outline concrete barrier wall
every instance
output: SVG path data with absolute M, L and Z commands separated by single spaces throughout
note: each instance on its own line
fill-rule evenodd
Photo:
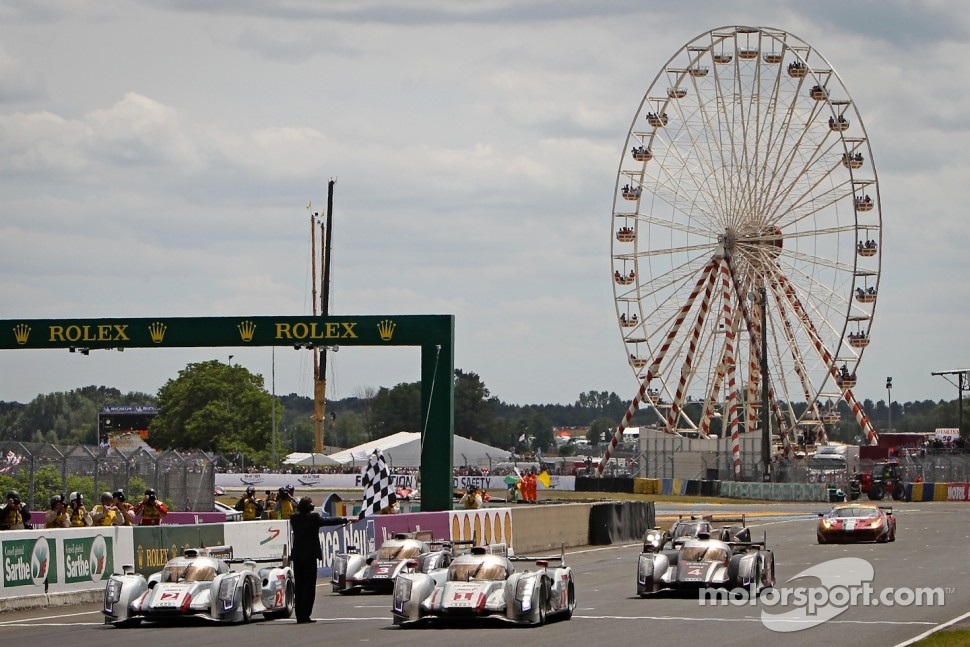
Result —
M 132 527 L 91 527 L 74 529 L 4 531 L 0 536 L 0 552 L 3 562 L 3 573 L 0 582 L 0 610 L 76 604 L 90 598 L 84 591 L 93 591 L 99 595 L 104 587 L 102 580 L 112 573 L 120 570 L 121 563 L 130 563 L 134 551 Z
M 563 544 L 567 547 L 581 546 L 588 544 L 591 503 L 576 503 L 576 504 L 519 506 L 511 509 L 512 525 L 514 529 L 514 548 L 517 555 L 557 549 Z

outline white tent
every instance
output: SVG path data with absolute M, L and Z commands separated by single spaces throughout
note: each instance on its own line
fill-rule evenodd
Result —
M 392 469 L 398 467 L 420 467 L 421 457 L 421 434 L 417 432 L 400 432 L 329 455 L 341 464 L 366 465 L 370 456 L 375 449 L 380 449 Z M 453 463 L 456 467 L 465 465 L 474 466 L 488 466 L 508 459 L 509 451 L 455 435 L 453 442 Z
M 340 462 L 324 454 L 316 453 L 295 452 L 286 456 L 283 462 L 284 465 L 307 466 L 328 466 L 339 465 Z

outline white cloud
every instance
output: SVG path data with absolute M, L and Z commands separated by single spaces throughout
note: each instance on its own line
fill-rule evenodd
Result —
M 835 65 L 863 116 L 879 170 L 885 233 L 883 280 L 872 345 L 862 361 L 861 396 L 880 400 L 884 375 L 894 374 L 900 399 L 952 396 L 929 372 L 953 361 L 960 322 L 968 313 L 960 277 L 966 274 L 967 202 L 968 93 L 962 69 L 969 20 L 945 2 L 850 3 L 696 2 L 689 7 L 622 2 L 600 6 L 583 2 L 389 3 L 171 2 L 160 3 L 40 4 L 31 9 L 0 7 L 0 279 L 8 317 L 301 313 L 308 311 L 308 200 L 323 211 L 328 177 L 336 176 L 333 311 L 361 313 L 453 313 L 456 317 L 456 365 L 481 375 L 494 395 L 511 403 L 571 402 L 584 390 L 615 390 L 625 399 L 636 388 L 615 323 L 610 273 L 610 214 L 617 167 L 630 121 L 653 78 L 673 53 L 704 29 L 745 22 L 785 28 L 816 46 Z M 0 400 L 28 400 L 36 393 L 94 383 L 151 391 L 179 370 L 178 361 L 222 352 L 202 349 L 135 366 L 126 355 L 61 369 L 45 356 L 7 354 Z M 360 388 L 416 379 L 415 353 L 401 352 L 385 362 L 364 350 L 339 354 L 336 398 Z M 306 386 L 295 357 L 278 376 L 281 391 Z M 268 352 L 250 354 L 254 370 L 267 371 Z M 931 322 L 945 328 L 939 336 L 924 334 Z

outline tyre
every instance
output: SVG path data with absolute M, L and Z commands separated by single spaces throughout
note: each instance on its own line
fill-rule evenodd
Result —
M 903 501 L 905 498 L 905 489 L 902 483 L 895 483 L 892 494 L 892 498 L 897 501 Z
M 882 484 L 873 484 L 868 494 L 868 498 L 871 500 L 883 500 L 885 493 Z
M 576 604 L 574 585 L 572 581 L 570 581 L 567 588 L 567 605 L 564 614 L 564 618 L 568 620 L 572 617 Z
M 264 613 L 265 617 L 269 619 L 287 619 L 292 616 L 294 609 L 294 590 L 292 582 L 287 582 L 284 598 L 284 608 L 272 612 Z
M 241 605 L 242 615 L 241 623 L 246 624 L 250 622 L 252 618 L 253 604 L 253 599 L 252 586 L 251 582 L 247 580 L 244 585 L 242 595 Z
M 548 584 L 544 579 L 539 589 L 537 602 L 538 608 L 538 624 L 541 625 L 545 624 L 547 615 L 548 599 L 549 599 Z

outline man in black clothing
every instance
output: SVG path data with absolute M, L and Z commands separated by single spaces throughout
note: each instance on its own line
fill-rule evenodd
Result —
M 292 541 L 290 555 L 293 562 L 295 585 L 295 608 L 297 623 L 307 623 L 316 622 L 310 616 L 314 604 L 318 561 L 323 559 L 319 536 L 319 529 L 325 526 L 344 525 L 352 521 L 341 517 L 325 518 L 313 511 L 314 506 L 310 497 L 303 497 L 298 502 L 296 512 L 289 518 L 292 532 Z

